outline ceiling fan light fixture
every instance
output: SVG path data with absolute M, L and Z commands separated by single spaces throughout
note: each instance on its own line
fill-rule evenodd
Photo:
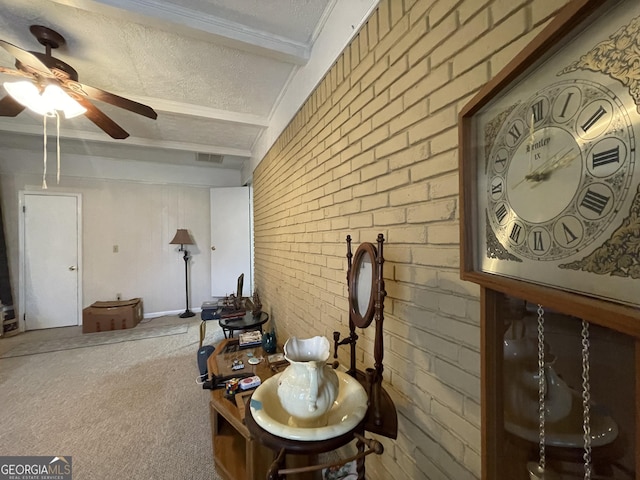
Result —
M 19 81 L 17 82 L 4 82 L 4 88 L 15 100 L 39 115 L 47 116 L 51 116 L 55 115 L 55 111 L 61 111 L 67 119 L 73 118 L 86 112 L 86 109 L 56 85 L 52 84 L 47 85 L 41 94 L 38 89 L 31 81 Z
M 88 110 L 65 92 L 58 86 L 50 83 L 45 89 L 42 95 L 46 102 L 52 105 L 53 109 L 63 112 L 67 120 L 83 114 Z
M 47 111 L 44 109 L 45 105 L 42 101 L 40 93 L 35 85 L 28 81 L 20 81 L 16 82 L 4 82 L 4 88 L 16 101 L 35 112 L 41 115 L 46 115 Z

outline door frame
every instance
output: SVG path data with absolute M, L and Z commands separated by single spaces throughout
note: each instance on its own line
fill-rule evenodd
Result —
M 26 280 L 24 265 L 25 259 L 25 217 L 23 213 L 25 205 L 25 198 L 27 195 L 76 197 L 77 235 L 78 254 L 77 265 L 78 270 L 77 303 L 78 309 L 77 313 L 78 325 L 82 325 L 82 287 L 83 283 L 82 246 L 82 194 L 80 193 L 41 191 L 43 190 L 20 190 L 19 195 L 18 215 L 19 221 L 19 236 L 18 240 L 19 262 L 18 275 L 19 279 L 18 284 L 18 307 L 19 331 L 23 333 L 26 329 L 25 320 L 26 306 L 25 297 L 26 288 L 25 284 Z

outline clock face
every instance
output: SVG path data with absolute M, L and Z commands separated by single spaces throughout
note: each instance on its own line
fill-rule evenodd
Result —
M 549 54 L 539 59 L 506 89 L 487 103 L 472 117 L 471 124 L 476 170 L 474 204 L 474 262 L 477 270 L 633 305 L 640 306 L 640 167 L 636 168 L 636 139 L 640 137 L 640 81 L 633 59 L 638 62 L 637 48 L 640 35 L 640 3 L 629 1 L 609 3 L 589 18 Z
M 518 257 L 544 261 L 570 257 L 582 251 L 599 237 L 616 217 L 628 194 L 635 163 L 635 143 L 632 125 L 621 101 L 607 88 L 594 82 L 576 79 L 554 83 L 544 87 L 510 111 L 493 141 L 487 167 L 486 213 L 491 230 L 501 245 Z

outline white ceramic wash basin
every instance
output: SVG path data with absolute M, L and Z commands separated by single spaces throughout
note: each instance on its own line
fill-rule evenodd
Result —
M 328 424 L 322 427 L 308 428 L 290 426 L 290 415 L 282 407 L 277 394 L 278 380 L 281 374 L 279 373 L 269 378 L 255 390 L 250 401 L 250 412 L 257 424 L 262 428 L 272 434 L 287 439 L 305 441 L 313 441 L 330 439 L 346 433 L 353 429 L 362 421 L 366 414 L 368 406 L 368 399 L 365 390 L 357 380 L 345 373 L 336 370 L 339 381 L 339 387 L 337 397 L 328 413 Z
M 559 447 L 582 448 L 584 440 L 583 435 L 582 398 L 578 392 L 572 389 L 572 407 L 568 416 L 559 421 L 545 423 L 545 439 L 547 445 Z M 606 445 L 613 442 L 617 438 L 619 431 L 616 422 L 600 407 L 592 404 L 590 415 L 591 446 L 596 447 Z M 539 442 L 539 433 L 538 426 L 518 418 L 511 413 L 505 411 L 505 429 L 514 435 L 534 443 Z

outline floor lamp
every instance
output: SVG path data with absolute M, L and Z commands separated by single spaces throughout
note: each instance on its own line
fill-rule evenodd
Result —
M 185 281 L 186 303 L 186 310 L 178 316 L 181 318 L 186 318 L 195 316 L 195 314 L 189 310 L 189 293 L 188 270 L 189 252 L 184 247 L 184 245 L 193 245 L 194 243 L 187 229 L 178 229 L 173 239 L 169 244 L 179 244 L 181 248 L 177 251 L 184 252 L 183 258 L 185 263 Z

